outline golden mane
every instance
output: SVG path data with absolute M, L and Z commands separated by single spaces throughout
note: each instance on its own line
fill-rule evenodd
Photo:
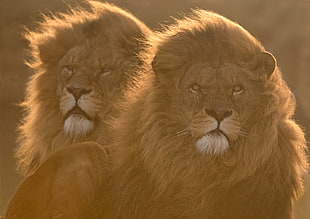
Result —
M 291 219 L 293 203 L 303 190 L 302 177 L 308 166 L 305 152 L 306 146 L 303 132 L 292 118 L 295 106 L 294 97 L 283 80 L 274 58 L 247 32 L 240 26 L 217 14 L 202 10 L 195 10 L 190 17 L 175 21 L 177 23 L 151 39 L 145 53 L 139 54 L 145 63 L 134 80 L 138 84 L 134 93 L 128 89 L 120 116 L 113 121 L 113 144 L 107 145 L 104 150 L 93 143 L 86 143 L 79 146 L 79 156 L 83 162 L 83 166 L 74 167 L 76 159 L 69 150 L 55 154 L 42 165 L 35 174 L 27 178 L 15 195 L 8 208 L 8 217 L 22 215 L 27 209 L 31 212 L 27 218 L 41 217 L 45 208 L 45 216 L 50 217 L 56 212 L 66 217 L 79 216 L 91 218 L 178 218 L 183 219 L 198 218 L 236 219 L 243 218 L 276 218 Z M 69 170 L 78 178 L 91 179 L 92 184 L 82 184 L 61 173 L 59 169 L 63 171 Z M 227 147 L 220 151 L 214 150 L 199 150 L 197 143 L 202 139 L 207 139 L 205 147 L 220 147 L 225 143 Z M 28 199 L 46 201 L 46 204 L 25 207 L 23 203 Z M 78 188 L 73 191 L 63 189 L 64 184 Z M 47 196 L 34 192 L 38 188 L 47 192 Z M 90 154 L 99 154 L 102 158 L 94 158 Z M 47 179 L 52 172 L 54 181 Z M 202 126 L 205 130 L 199 133 Z M 65 210 L 62 203 L 66 203 Z
M 29 31 L 24 36 L 29 42 L 31 59 L 28 64 L 35 71 L 27 84 L 26 93 L 26 99 L 22 105 L 26 114 L 19 128 L 18 147 L 16 155 L 18 159 L 18 169 L 24 175 L 29 175 L 52 153 L 72 143 L 88 140 L 104 143 L 108 141 L 107 134 L 109 129 L 105 122 L 116 111 L 114 104 L 122 95 L 122 89 L 127 86 L 127 76 L 134 73 L 135 66 L 140 62 L 136 55 L 141 49 L 142 44 L 140 39 L 151 32 L 145 25 L 131 14 L 111 4 L 89 1 L 86 8 L 72 8 L 68 13 L 46 16 L 35 31 Z M 74 59 L 90 54 L 90 57 L 81 58 L 81 63 L 75 64 L 93 71 L 92 67 L 96 65 L 97 60 L 92 57 L 105 59 L 104 55 L 113 58 L 109 64 L 113 70 L 119 72 L 121 82 L 116 79 L 108 85 L 103 85 L 104 97 L 95 96 L 92 104 L 101 109 L 101 115 L 96 116 L 94 129 L 86 135 L 78 135 L 73 138 L 63 131 L 64 119 L 60 107 L 60 102 L 63 95 L 59 93 L 61 81 L 59 74 L 63 57 L 71 55 Z M 80 64 L 88 59 L 92 59 L 88 65 Z M 95 91 L 100 94 L 100 88 Z M 99 103 L 103 99 L 106 103 Z
M 116 141 L 120 148 L 116 148 L 114 156 L 116 165 L 114 171 L 117 176 L 114 182 L 126 198 L 119 207 L 121 216 L 144 218 L 155 213 L 144 209 L 161 209 L 163 213 L 162 218 L 171 217 L 182 218 L 246 218 L 271 218 L 290 218 L 292 203 L 303 192 L 302 177 L 307 170 L 306 144 L 303 132 L 292 118 L 295 107 L 295 99 L 284 81 L 278 68 L 273 61 L 272 55 L 268 54 L 260 43 L 242 27 L 217 14 L 196 9 L 192 16 L 176 21 L 176 25 L 168 26 L 164 33 L 159 33 L 150 40 L 149 50 L 142 54 L 146 64 L 144 68 L 146 78 L 144 88 L 123 107 L 125 111 L 116 124 Z M 201 155 L 194 146 L 196 139 L 188 133 L 185 124 L 189 123 L 187 116 L 178 114 L 188 106 L 176 95 L 184 95 L 180 90 L 182 80 L 191 79 L 185 74 L 195 65 L 204 67 L 204 62 L 216 70 L 220 69 L 226 64 L 231 67 L 237 67 L 244 71 L 243 76 L 256 86 L 261 87 L 260 93 L 256 93 L 261 101 L 251 108 L 252 114 L 245 124 L 246 134 L 231 142 L 230 148 L 219 156 L 208 154 Z M 206 71 L 197 67 L 192 72 Z M 156 218 L 161 218 L 160 212 Z

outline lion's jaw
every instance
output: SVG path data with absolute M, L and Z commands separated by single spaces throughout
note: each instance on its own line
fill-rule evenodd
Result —
M 78 115 L 71 115 L 65 120 L 64 125 L 64 129 L 65 133 L 71 136 L 75 137 L 80 136 L 84 136 L 91 131 L 94 127 L 94 122 L 87 119 L 82 115 L 80 114 Z
M 196 115 L 197 118 L 194 117 L 190 128 L 193 136 L 197 138 L 196 145 L 197 149 L 202 153 L 209 154 L 219 155 L 225 152 L 229 147 L 231 142 L 237 139 L 241 132 L 240 123 L 238 118 L 234 112 L 230 117 L 225 118 L 221 121 L 218 121 L 213 117 L 200 112 L 200 115 Z
M 205 130 L 205 135 L 197 140 L 196 145 L 199 151 L 203 153 L 216 154 L 220 154 L 224 152 L 229 146 L 229 143 L 227 138 L 226 135 L 222 129 L 221 124 L 222 123 L 218 123 L 214 118 L 214 120 Z
M 81 137 L 86 135 L 93 130 L 95 126 L 94 121 L 96 114 L 96 107 L 95 107 L 91 97 L 91 94 L 83 95 L 78 99 L 76 100 L 74 96 L 66 91 L 63 91 L 63 95 L 60 102 L 60 107 L 63 117 L 64 121 L 63 125 L 63 129 L 66 134 L 73 137 Z

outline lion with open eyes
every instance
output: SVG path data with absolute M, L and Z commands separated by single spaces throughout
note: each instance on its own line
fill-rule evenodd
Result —
M 292 204 L 302 191 L 302 177 L 307 168 L 304 134 L 292 118 L 295 106 L 294 98 L 282 78 L 274 57 L 264 49 L 260 43 L 244 29 L 237 24 L 217 14 L 197 9 L 191 16 L 180 20 L 149 40 L 150 46 L 140 56 L 145 62 L 136 79 L 138 86 L 133 94 L 131 90 L 126 93 L 126 102 L 122 104 L 122 112 L 114 122 L 113 135 L 113 145 L 108 145 L 104 148 L 92 143 L 77 144 L 75 150 L 68 148 L 55 154 L 42 165 L 35 174 L 27 178 L 16 193 L 9 206 L 7 215 L 25 215 L 29 218 L 50 217 L 57 214 L 67 218 L 172 219 L 281 219 L 291 219 Z M 47 191 L 48 199 L 41 195 L 37 190 Z M 32 200 L 33 204 L 25 205 L 25 200 Z M 63 175 L 64 170 L 70 174 Z
M 148 28 L 131 14 L 113 5 L 96 2 L 88 2 L 87 7 L 73 9 L 68 13 L 45 18 L 36 31 L 29 31 L 26 35 L 31 47 L 30 54 L 33 59 L 29 65 L 35 72 L 28 84 L 26 92 L 26 99 L 23 105 L 26 111 L 26 115 L 20 128 L 19 145 L 17 152 L 19 170 L 24 175 L 29 175 L 52 153 L 72 143 L 88 140 L 104 143 L 107 139 L 108 128 L 106 122 L 111 115 L 117 111 L 113 103 L 122 96 L 122 89 L 126 86 L 128 75 L 132 74 L 139 62 L 136 54 L 141 48 L 141 42 L 138 38 L 142 38 L 150 32 Z

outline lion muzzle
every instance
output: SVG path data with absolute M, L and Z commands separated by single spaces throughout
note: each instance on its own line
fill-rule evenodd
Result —
M 230 135 L 235 132 L 230 129 L 233 128 L 229 125 L 231 122 L 231 118 L 233 113 L 231 110 L 205 109 L 205 114 L 207 118 L 208 116 L 208 121 L 203 127 L 204 132 L 203 136 L 198 139 L 196 143 L 196 146 L 199 151 L 203 153 L 218 155 L 224 153 L 229 147 L 229 143 L 230 137 L 235 135 Z

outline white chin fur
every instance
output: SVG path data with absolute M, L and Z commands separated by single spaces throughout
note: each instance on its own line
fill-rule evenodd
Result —
M 203 153 L 215 154 L 216 155 L 221 154 L 227 150 L 229 146 L 228 140 L 227 139 L 224 135 L 212 134 L 208 134 L 200 138 L 196 143 L 196 145 L 199 151 Z
M 84 136 L 93 129 L 94 125 L 94 122 L 87 119 L 84 116 L 80 115 L 70 115 L 65 121 L 64 125 L 64 129 L 65 133 L 74 137 Z

